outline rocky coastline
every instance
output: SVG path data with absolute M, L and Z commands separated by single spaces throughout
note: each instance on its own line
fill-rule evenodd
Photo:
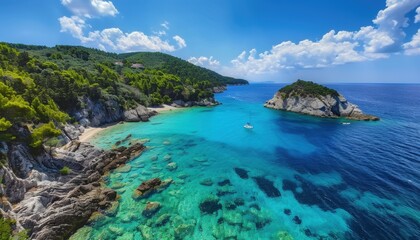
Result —
M 378 121 L 379 117 L 363 113 L 361 109 L 358 106 L 347 101 L 345 97 L 334 90 L 322 86 L 311 82 L 307 82 L 302 80 L 299 80 L 291 85 L 285 87 L 276 92 L 273 98 L 267 101 L 264 105 L 264 107 L 314 116 L 329 118 L 344 118 L 349 120 L 372 121 Z M 326 92 L 324 94 L 320 94 L 315 90 L 318 90 Z M 315 93 L 310 92 L 314 88 Z
M 102 187 L 103 177 L 111 170 L 121 166 L 132 159 L 140 155 L 145 149 L 144 144 L 130 140 L 132 136 L 127 136 L 123 143 L 116 143 L 116 146 L 125 145 L 109 151 L 103 151 L 86 142 L 79 142 L 78 139 L 87 127 L 96 127 L 119 122 L 129 122 L 148 121 L 150 117 L 157 115 L 157 112 L 140 105 L 128 110 L 124 110 L 115 101 L 95 102 L 85 98 L 85 107 L 72 115 L 77 122 L 73 124 L 66 124 L 62 126 L 62 134 L 59 138 L 61 147 L 45 149 L 35 152 L 31 149 L 26 142 L 0 142 L 0 151 L 5 161 L 0 167 L 0 178 L 3 182 L 0 186 L 0 215 L 16 223 L 12 226 L 14 234 L 26 230 L 30 239 L 67 239 L 81 227 L 85 225 L 93 214 L 102 214 L 117 203 L 118 194 L 113 190 Z M 220 104 L 212 98 L 196 102 L 186 102 L 175 101 L 172 106 L 179 107 L 204 106 L 214 106 Z M 20 125 L 19 132 L 23 135 L 29 135 L 29 128 Z M 67 168 L 69 172 L 59 173 L 63 168 Z
M 111 170 L 121 166 L 132 159 L 140 155 L 145 149 L 144 144 L 132 142 L 128 147 L 122 146 L 109 151 L 102 151 L 87 143 L 81 143 L 77 141 L 72 141 L 65 146 L 49 154 L 44 152 L 34 157 L 29 154 L 30 149 L 23 144 L 16 144 L 9 146 L 2 145 L 2 151 L 9 151 L 9 160 L 10 166 L 20 166 L 20 169 L 4 166 L 0 167 L 0 176 L 3 180 L 3 184 L 0 190 L 2 196 L 1 215 L 5 217 L 16 220 L 15 232 L 26 228 L 30 239 L 67 239 L 79 228 L 86 224 L 94 212 L 102 213 L 114 205 L 118 195 L 114 190 L 103 188 L 101 183 L 103 177 Z M 65 166 L 69 167 L 69 172 L 64 174 L 58 171 Z

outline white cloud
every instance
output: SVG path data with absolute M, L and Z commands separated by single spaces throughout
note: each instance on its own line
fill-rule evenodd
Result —
M 154 31 L 153 33 L 156 35 L 161 36 L 165 36 L 167 34 L 166 31 L 162 30 L 158 31 Z
M 61 3 L 68 8 L 75 14 L 71 17 L 64 16 L 58 19 L 61 27 L 61 32 L 68 32 L 75 38 L 79 39 L 82 44 L 87 44 L 90 46 L 96 47 L 102 50 L 109 50 L 126 52 L 135 51 L 164 51 L 171 52 L 186 47 L 186 43 L 184 39 L 177 35 L 173 37 L 174 45 L 167 40 L 160 38 L 166 35 L 166 31 L 163 30 L 156 32 L 152 35 L 148 35 L 140 31 L 135 31 L 127 33 L 118 28 L 107 28 L 100 31 L 100 30 L 91 31 L 86 34 L 84 32 L 85 28 L 92 27 L 85 22 L 92 17 L 114 16 L 119 13 L 111 1 L 99 0 L 61 0 Z M 160 25 L 167 30 L 169 29 L 169 22 L 166 21 Z M 177 48 L 174 44 L 178 46 Z
M 77 38 L 83 42 L 85 42 L 89 40 L 83 36 L 83 29 L 87 26 L 84 20 L 79 17 L 75 16 L 69 17 L 64 16 L 58 19 L 60 23 L 61 27 L 61 32 L 69 32 L 73 37 Z
M 231 67 L 224 68 L 224 73 L 242 77 L 255 75 L 276 73 L 284 69 L 309 68 L 319 68 L 355 62 L 365 61 L 388 57 L 393 53 L 399 53 L 404 47 L 406 54 L 412 54 L 417 51 L 418 43 L 419 33 L 414 36 L 412 42 L 402 45 L 405 37 L 404 28 L 408 27 L 408 20 L 405 16 L 420 4 L 420 0 L 387 0 L 385 9 L 378 12 L 377 17 L 373 20 L 374 26 L 368 26 L 362 27 L 357 31 L 331 31 L 327 33 L 318 41 L 312 41 L 307 39 L 296 43 L 289 41 L 282 42 L 274 46 L 269 50 L 257 55 L 256 49 L 253 49 L 248 52 L 244 51 L 236 58 L 231 61 Z
M 416 14 L 414 22 L 416 23 L 420 22 L 420 8 L 419 6 L 416 10 Z
M 406 55 L 420 55 L 420 28 L 414 36 L 413 36 L 411 41 L 403 45 L 404 49 L 405 49 L 404 52 Z
M 192 57 L 188 59 L 188 63 L 189 62 L 195 65 L 208 68 L 215 69 L 220 66 L 220 62 L 217 60 L 213 58 L 213 56 L 208 57 L 202 56 L 198 57 Z
M 176 50 L 176 48 L 168 42 L 163 40 L 157 36 L 148 36 L 142 32 L 135 31 L 130 33 L 121 35 L 120 38 L 116 39 L 117 44 L 117 48 L 114 50 L 129 51 L 147 50 L 160 51 L 166 51 L 171 52 Z
M 165 21 L 160 25 L 167 30 L 169 30 L 169 22 L 167 21 Z
M 76 16 L 88 18 L 104 16 L 114 16 L 118 14 L 118 10 L 115 7 L 111 1 L 101 0 L 61 0 L 61 3 L 69 9 Z
M 97 31 L 89 32 L 87 37 L 82 35 L 79 39 L 85 42 L 92 42 L 98 46 L 102 50 L 109 50 L 126 52 L 139 51 L 163 51 L 172 52 L 178 49 L 173 45 L 167 41 L 162 39 L 158 36 L 149 36 L 144 33 L 139 31 L 135 31 L 128 33 L 124 33 L 121 29 L 117 28 L 109 28 L 101 31 Z
M 249 74 L 260 74 L 277 72 L 282 69 L 301 68 L 317 68 L 353 62 L 363 61 L 367 58 L 359 53 L 354 49 L 359 46 L 357 42 L 344 40 L 340 41 L 337 39 L 342 39 L 347 36 L 350 40 L 354 34 L 349 32 L 340 32 L 336 34 L 333 30 L 323 36 L 322 40 L 315 42 L 308 40 L 304 40 L 296 44 L 290 41 L 283 42 L 275 46 L 270 50 L 256 56 L 256 50 L 252 49 L 249 53 L 243 52 L 235 59 L 231 61 L 236 72 L 245 72 Z
M 408 18 L 405 17 L 408 13 L 414 9 L 420 4 L 420 0 L 387 0 L 385 9 L 378 12 L 376 19 L 372 22 L 378 26 L 372 31 L 370 35 L 371 39 L 367 41 L 366 48 L 368 52 L 393 52 L 401 50 L 401 45 L 406 35 L 402 29 L 408 26 Z
M 177 42 L 177 43 L 179 47 L 179 49 L 184 48 L 187 46 L 185 40 L 181 37 L 177 35 L 172 38 Z

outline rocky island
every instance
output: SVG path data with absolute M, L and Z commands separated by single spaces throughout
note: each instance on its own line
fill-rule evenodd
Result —
M 273 98 L 267 101 L 264 105 L 265 107 L 275 109 L 288 111 L 321 117 L 336 118 L 344 118 L 352 120 L 377 121 L 379 118 L 372 115 L 364 114 L 358 106 L 347 101 L 347 99 L 335 90 L 326 87 L 309 81 L 298 80 L 294 83 L 286 86 L 282 88 L 275 94 Z

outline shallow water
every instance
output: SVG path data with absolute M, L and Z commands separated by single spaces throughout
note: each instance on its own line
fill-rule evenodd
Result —
M 73 239 L 291 239 L 389 239 L 418 239 L 420 235 L 420 187 L 419 183 L 420 151 L 420 110 L 417 105 L 420 101 L 420 85 L 363 84 L 331 85 L 366 112 L 382 117 L 381 122 L 353 122 L 349 125 L 340 124 L 343 120 L 323 119 L 267 109 L 261 106 L 282 86 L 273 84 L 258 84 L 249 86 L 233 87 L 216 97 L 224 104 L 211 108 L 200 107 L 163 113 L 146 123 L 128 123 L 116 126 L 101 133 L 92 143 L 106 149 L 112 148 L 114 143 L 132 133 L 130 141 L 139 140 L 145 141 L 148 149 L 138 158 L 111 173 L 105 182 L 107 186 L 115 189 L 121 196 L 119 204 L 114 210 L 99 216 L 75 235 Z M 145 199 L 137 200 L 132 198 L 133 191 L 144 181 L 156 177 L 174 180 L 168 188 Z M 161 203 L 161 207 L 153 216 L 141 215 L 148 201 Z M 213 214 L 200 211 L 200 203 L 207 199 L 213 199 Z M 248 130 L 242 127 L 247 122 L 254 124 L 254 129 Z

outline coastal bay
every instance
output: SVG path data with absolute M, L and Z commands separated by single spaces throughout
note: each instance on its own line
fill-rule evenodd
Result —
M 388 159 L 410 165 L 417 154 L 412 145 L 395 145 L 390 149 L 391 142 L 384 139 L 393 139 L 404 142 L 416 139 L 415 135 L 408 133 L 403 137 L 397 130 L 408 126 L 419 129 L 419 125 L 415 122 L 416 110 L 413 115 L 399 113 L 395 115 L 386 108 L 378 108 L 378 99 L 391 109 L 397 106 L 407 112 L 415 107 L 407 102 L 389 103 L 385 90 L 390 86 L 410 100 L 417 86 L 357 85 L 335 86 L 351 100 L 373 114 L 380 116 L 383 120 L 379 122 L 353 122 L 349 125 L 341 125 L 340 119 L 325 119 L 265 109 L 261 105 L 280 85 L 253 85 L 245 87 L 233 87 L 216 97 L 223 105 L 215 107 L 193 108 L 180 112 L 171 112 L 153 117 L 147 123 L 126 123 L 101 131 L 92 142 L 97 147 L 108 149 L 131 133 L 131 138 L 144 141 L 147 149 L 141 156 L 109 175 L 107 186 L 121 194 L 117 211 L 85 226 L 73 238 L 96 239 L 100 237 L 149 239 L 156 235 L 162 238 L 211 239 L 235 236 L 240 239 L 256 237 L 267 239 L 311 239 L 323 236 L 343 239 L 366 238 L 399 239 L 417 235 L 418 216 L 419 210 L 416 203 L 416 170 L 412 168 L 392 168 L 393 164 Z M 144 199 L 133 199 L 133 194 L 140 185 L 154 178 L 171 179 L 172 184 Z M 390 171 L 398 181 L 376 177 Z M 255 126 L 251 132 L 242 127 L 247 120 Z M 384 89 L 375 95 L 369 95 L 369 88 Z M 382 230 L 382 224 L 398 227 Z M 146 208 L 156 209 L 143 214 Z M 368 224 L 370 229 L 361 229 Z M 395 218 L 384 218 L 390 214 Z M 331 201 L 325 202 L 325 196 Z M 375 144 L 368 146 L 366 142 Z

